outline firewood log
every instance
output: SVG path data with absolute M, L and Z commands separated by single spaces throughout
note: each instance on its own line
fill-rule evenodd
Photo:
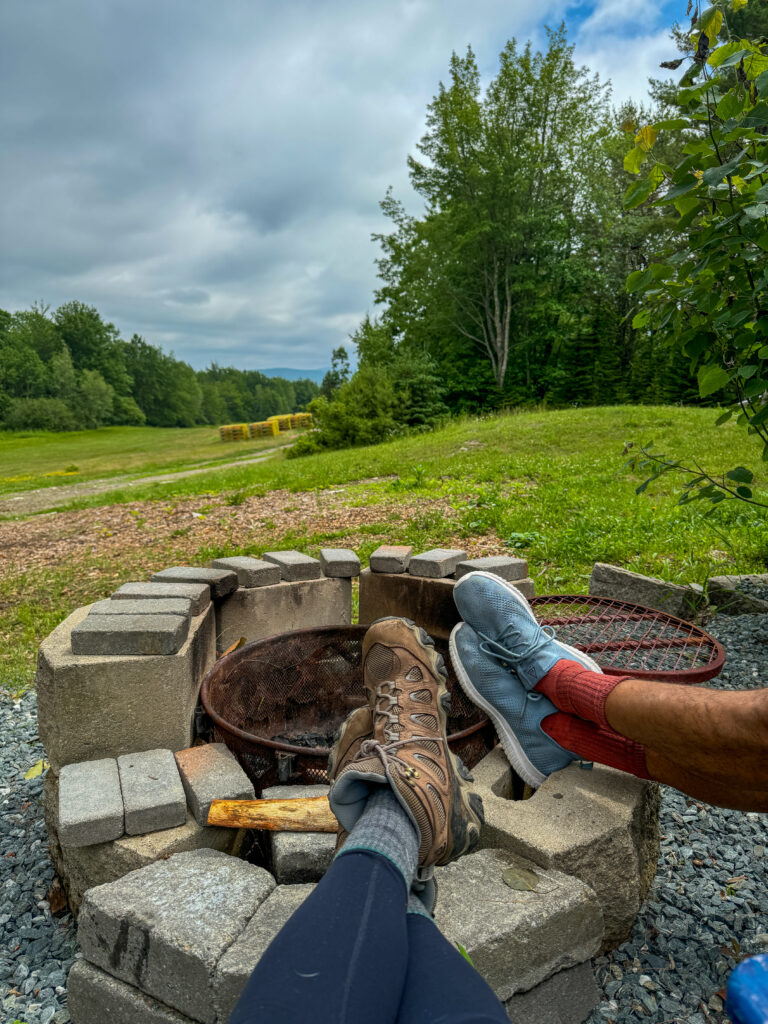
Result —
M 338 823 L 330 808 L 327 797 L 322 796 L 310 798 L 245 800 L 213 800 L 208 815 L 207 824 L 211 826 L 297 832 L 321 832 L 332 833 L 337 831 Z

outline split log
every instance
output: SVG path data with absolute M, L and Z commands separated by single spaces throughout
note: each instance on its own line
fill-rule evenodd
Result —
M 211 826 L 238 828 L 260 829 L 272 831 L 335 833 L 339 825 L 330 808 L 327 797 L 322 796 L 310 798 L 245 800 L 213 800 L 210 807 L 207 824 Z

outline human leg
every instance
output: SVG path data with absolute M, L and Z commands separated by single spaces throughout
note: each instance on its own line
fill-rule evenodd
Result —
M 407 913 L 407 925 L 409 956 L 407 972 L 396 1024 L 508 1024 L 508 1017 L 501 1003 L 482 977 L 441 933 L 432 920 L 417 913 Z
M 230 1018 L 228 1024 L 253 1024 L 270 1019 L 285 1024 L 357 1024 L 362 1020 L 374 1024 L 394 1024 L 407 971 L 408 955 L 406 916 L 407 888 L 401 873 L 389 859 L 374 853 L 358 851 L 337 858 L 316 888 L 286 923 L 258 962 Z

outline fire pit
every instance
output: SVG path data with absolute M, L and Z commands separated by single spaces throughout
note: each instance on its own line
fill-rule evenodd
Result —
M 213 722 L 214 739 L 229 746 L 258 790 L 279 782 L 328 783 L 327 766 L 335 731 L 350 711 L 366 703 L 361 654 L 366 625 L 303 629 L 250 643 L 219 660 L 204 677 L 201 693 L 203 707 Z M 496 742 L 493 727 L 483 713 L 469 702 L 457 684 L 444 642 L 438 641 L 436 646 L 445 658 L 452 706 L 448 721 L 449 746 L 470 769 L 490 751 Z

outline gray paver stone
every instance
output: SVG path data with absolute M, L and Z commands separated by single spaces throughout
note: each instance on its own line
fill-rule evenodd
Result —
M 413 550 L 412 546 L 402 545 L 382 545 L 370 555 L 369 563 L 370 571 L 380 573 L 403 573 L 407 571 Z
M 124 833 L 124 811 L 117 761 L 107 758 L 71 764 L 62 768 L 60 777 L 58 813 L 58 826 L 59 840 L 63 846 L 79 847 L 105 842 L 119 838 Z
M 462 943 L 474 964 L 502 1001 L 521 991 L 527 991 L 556 972 L 588 960 L 599 950 L 603 932 L 603 918 L 597 898 L 589 887 L 577 879 L 557 871 L 539 868 L 504 851 L 485 849 L 435 871 L 440 893 L 435 920 L 449 941 Z M 509 887 L 502 878 L 504 871 L 515 866 L 535 871 L 539 879 L 535 891 L 521 891 Z
M 467 552 L 459 549 L 442 549 L 438 548 L 413 556 L 410 561 L 408 571 L 410 575 L 431 578 L 445 578 L 452 575 L 460 563 L 467 559 Z
M 488 556 L 460 562 L 456 567 L 455 576 L 457 580 L 469 573 L 475 571 L 483 571 L 488 572 L 508 581 L 520 581 L 526 578 L 528 574 L 528 563 L 526 559 L 504 556 Z
M 117 614 L 128 615 L 174 615 L 190 619 L 192 614 L 192 602 L 187 598 L 160 598 L 156 599 L 113 600 L 109 599 L 98 601 L 91 606 L 89 615 L 113 615 Z
M 596 563 L 593 568 L 589 585 L 589 595 L 628 602 L 661 611 L 673 616 L 688 620 L 693 619 L 699 609 L 706 605 L 706 598 L 688 587 L 667 582 L 657 578 L 645 576 L 614 565 L 602 563 Z
M 215 600 L 220 600 L 238 588 L 237 574 L 231 570 L 186 566 L 176 566 L 162 570 L 151 577 L 151 582 L 194 583 L 204 583 L 209 586 L 211 598 Z
M 189 631 L 189 619 L 175 615 L 127 615 L 121 614 L 99 615 L 89 614 L 82 622 L 73 628 L 71 635 L 71 647 L 73 655 L 96 656 L 133 656 L 172 655 L 177 653 L 186 641 Z
M 178 768 L 172 752 L 166 749 L 156 749 L 121 756 L 117 759 L 125 813 L 125 831 L 130 835 L 138 835 L 182 825 L 186 819 L 186 799 Z
M 272 861 L 272 870 L 279 885 L 318 882 L 329 867 L 334 855 L 336 840 L 336 834 L 303 832 L 269 832 Z M 323 796 L 328 795 L 329 787 L 322 785 L 276 786 L 262 790 L 263 799 L 286 799 Z
M 558 972 L 529 991 L 512 996 L 505 1004 L 505 1009 L 512 1024 L 582 1024 L 601 1000 L 601 994 L 598 990 L 590 963 L 584 963 Z
M 214 560 L 211 564 L 212 568 L 224 569 L 236 572 L 239 586 L 247 589 L 278 584 L 281 579 L 279 568 L 267 561 L 250 557 L 229 557 Z
M 175 756 L 188 804 L 197 822 L 201 825 L 206 825 L 211 801 L 215 799 L 253 799 L 255 795 L 254 787 L 234 756 L 223 743 L 210 743 L 178 751 Z
M 186 598 L 192 602 L 191 613 L 193 617 L 202 613 L 210 603 L 210 588 L 208 584 L 198 583 L 156 583 L 141 581 L 125 583 L 111 596 L 111 600 L 150 600 L 180 598 Z
M 224 952 L 233 944 L 276 883 L 267 871 L 228 855 L 209 850 L 198 850 L 187 853 L 180 853 L 87 892 L 80 912 L 78 938 L 85 958 L 105 971 L 203 1024 L 213 1024 L 216 1018 L 212 986 L 215 967 Z
M 355 552 L 350 549 L 339 549 L 321 548 L 320 553 L 320 559 L 322 570 L 325 576 L 333 578 L 348 578 L 358 576 L 360 572 L 360 561 Z
M 279 885 L 265 900 L 240 936 L 222 958 L 217 968 L 214 983 L 215 997 L 219 1021 L 227 1021 L 251 973 L 275 936 L 314 889 L 314 884 L 297 885 Z
M 273 563 L 279 567 L 282 580 L 288 582 L 292 582 L 316 579 L 323 577 L 320 561 L 295 550 L 265 552 L 262 557 L 265 561 Z
M 73 1024 L 163 1024 L 192 1024 L 191 1018 L 180 1014 L 134 987 L 112 977 L 97 967 L 82 959 L 75 962 L 69 974 L 67 985 L 67 1003 Z

